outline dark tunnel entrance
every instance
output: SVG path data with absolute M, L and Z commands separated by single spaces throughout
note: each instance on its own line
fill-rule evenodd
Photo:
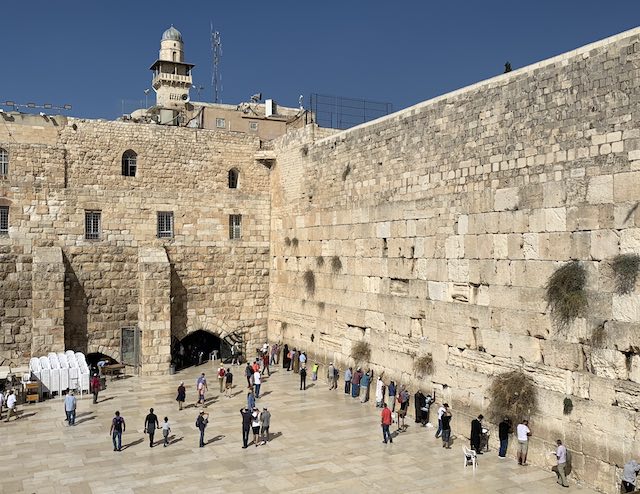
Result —
M 195 365 L 199 365 L 209 360 L 212 353 L 215 351 L 220 359 L 222 347 L 228 346 L 220 338 L 205 330 L 198 330 L 187 335 L 181 340 L 174 339 L 172 346 L 172 360 L 177 370 Z

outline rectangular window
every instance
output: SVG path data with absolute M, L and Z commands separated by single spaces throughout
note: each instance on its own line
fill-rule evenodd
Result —
M 96 240 L 100 239 L 101 233 L 101 211 L 85 211 L 85 239 L 90 240 Z
M 157 234 L 158 238 L 170 238 L 174 236 L 174 221 L 173 212 L 157 212 Z
M 229 215 L 229 239 L 241 239 L 241 227 L 242 215 Z
M 9 207 L 7 206 L 0 206 L 0 234 L 7 234 L 9 229 Z
M 257 131 L 258 129 L 258 122 L 253 121 L 249 123 L 249 129 L 252 131 Z
M 226 122 L 224 118 L 216 118 L 216 128 L 226 128 Z
M 1 148 L 0 149 L 0 177 L 4 178 L 7 177 L 8 173 L 9 163 L 9 157 L 8 153 L 5 149 Z

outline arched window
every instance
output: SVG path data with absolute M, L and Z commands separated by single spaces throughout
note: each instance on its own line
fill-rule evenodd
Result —
M 123 153 L 122 160 L 122 176 L 134 177 L 136 176 L 137 162 L 137 155 L 133 150 L 128 150 Z
M 229 170 L 228 175 L 228 180 L 229 188 L 233 189 L 238 188 L 239 176 L 239 171 L 234 168 Z
M 7 150 L 3 148 L 0 148 L 0 177 L 5 177 L 8 175 L 9 163 L 9 154 Z

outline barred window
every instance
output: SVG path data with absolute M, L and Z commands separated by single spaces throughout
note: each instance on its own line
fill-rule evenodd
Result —
M 241 239 L 241 227 L 242 215 L 229 215 L 229 239 Z
M 238 188 L 239 171 L 236 168 L 229 170 L 228 175 L 228 184 L 229 188 L 233 189 Z
M 158 238 L 170 238 L 174 236 L 174 223 L 173 212 L 157 212 L 157 234 Z
M 100 239 L 101 235 L 101 211 L 97 211 L 85 211 L 85 239 L 90 240 L 96 240 Z
M 122 176 L 134 177 L 136 176 L 137 166 L 137 155 L 133 150 L 128 150 L 123 153 L 122 160 Z
M 9 155 L 8 151 L 3 148 L 0 148 L 0 177 L 5 177 L 8 175 L 9 161 Z
M 216 118 L 216 128 L 226 128 L 226 122 L 224 118 Z
M 9 227 L 9 206 L 0 206 L 0 234 L 4 234 L 8 233 Z

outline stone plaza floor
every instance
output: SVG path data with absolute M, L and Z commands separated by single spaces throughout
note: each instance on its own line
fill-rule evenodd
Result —
M 463 466 L 462 446 L 469 443 L 463 438 L 456 440 L 450 450 L 442 448 L 432 429 L 421 427 L 407 416 L 408 430 L 395 437 L 393 444 L 383 444 L 379 421 L 379 411 L 373 403 L 361 404 L 339 390 L 331 392 L 323 381 L 312 382 L 309 375 L 307 391 L 299 391 L 299 376 L 276 367 L 274 374 L 264 380 L 258 407 L 267 406 L 272 413 L 271 429 L 272 441 L 264 446 L 242 449 L 240 408 L 246 404 L 246 380 L 243 366 L 234 367 L 235 388 L 233 398 L 219 397 L 215 365 L 208 363 L 170 376 L 156 377 L 132 377 L 110 382 L 95 406 L 89 394 L 78 400 L 77 424 L 73 428 L 66 425 L 62 399 L 57 398 L 36 404 L 20 406 L 22 417 L 14 422 L 1 422 L 0 493 L 105 493 L 122 494 L 291 492 L 300 493 L 468 493 L 510 493 L 596 492 L 574 484 L 566 490 L 555 483 L 555 474 L 533 466 L 519 467 L 513 459 L 498 460 L 495 450 L 480 456 L 477 470 Z M 209 383 L 207 407 L 210 419 L 205 438 L 207 446 L 199 449 L 195 421 L 200 408 L 195 406 L 195 381 L 200 372 L 205 372 Z M 154 438 L 158 446 L 150 448 L 143 432 L 144 418 L 152 406 L 160 420 L 168 415 L 172 429 L 172 444 L 164 449 L 160 430 Z M 119 410 L 126 421 L 122 452 L 113 452 L 109 428 L 115 410 Z M 175 400 L 177 385 L 185 380 L 189 408 L 179 411 Z M 454 409 L 453 432 L 469 424 L 456 424 Z

